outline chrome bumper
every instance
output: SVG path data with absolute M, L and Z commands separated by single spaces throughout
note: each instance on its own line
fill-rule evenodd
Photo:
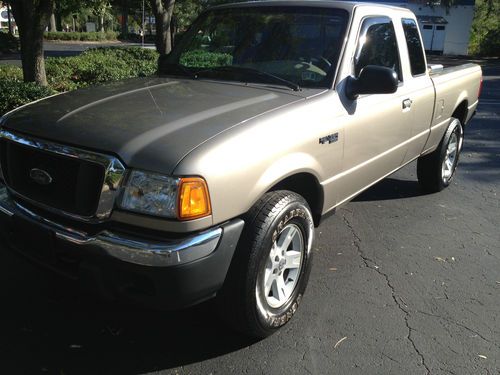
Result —
M 44 218 L 19 204 L 11 199 L 4 185 L 0 181 L 0 214 L 11 217 L 15 215 L 29 220 L 53 232 L 56 238 L 62 241 L 84 249 L 89 248 L 97 249 L 110 256 L 121 260 L 125 262 L 143 266 L 162 267 L 176 266 L 192 262 L 207 256 L 215 251 L 222 237 L 223 228 L 215 228 L 179 239 L 169 240 L 162 242 L 128 236 L 107 231 L 103 231 L 96 235 L 90 235 L 82 231 L 73 229 Z

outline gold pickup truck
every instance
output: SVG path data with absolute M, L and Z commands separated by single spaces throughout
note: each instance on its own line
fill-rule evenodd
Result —
M 482 82 L 480 66 L 469 64 L 452 68 L 427 65 L 416 17 L 406 9 L 371 4 L 326 1 L 262 1 L 219 6 L 204 12 L 178 42 L 170 54 L 159 59 L 159 74 L 54 96 L 6 114 L 0 121 L 0 231 L 4 242 L 25 255 L 108 296 L 169 308 L 185 307 L 215 297 L 221 312 L 234 327 L 256 337 L 267 337 L 289 321 L 299 307 L 310 273 L 314 229 L 325 215 L 400 168 L 415 160 L 421 189 L 434 193 L 447 187 L 454 176 L 464 138 L 464 128 L 475 112 Z

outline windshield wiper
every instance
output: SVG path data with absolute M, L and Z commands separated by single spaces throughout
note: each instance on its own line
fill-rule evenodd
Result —
M 222 66 L 218 67 L 210 68 L 200 70 L 195 73 L 195 77 L 205 73 L 215 72 L 219 72 L 238 73 L 250 75 L 263 77 L 270 81 L 283 85 L 296 91 L 300 91 L 301 89 L 299 85 L 291 81 L 282 78 L 270 73 L 253 68 L 237 66 Z

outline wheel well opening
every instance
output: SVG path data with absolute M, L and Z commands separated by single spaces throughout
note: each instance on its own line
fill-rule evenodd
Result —
M 319 225 L 323 208 L 323 200 L 324 202 L 323 190 L 316 177 L 308 173 L 299 173 L 286 178 L 272 187 L 269 191 L 284 190 L 292 191 L 302 196 L 308 203 L 311 209 L 315 226 Z
M 465 123 L 467 119 L 468 111 L 468 102 L 464 100 L 460 104 L 455 110 L 453 113 L 452 117 L 456 118 L 460 120 L 461 124 L 465 126 Z

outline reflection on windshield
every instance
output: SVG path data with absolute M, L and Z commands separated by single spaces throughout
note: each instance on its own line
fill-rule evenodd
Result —
M 193 71 L 209 68 L 229 66 L 247 68 L 247 72 L 255 70 L 275 76 L 303 87 L 330 87 L 342 43 L 347 21 L 347 12 L 340 9 L 304 7 L 260 7 L 243 7 L 213 10 L 202 15 L 182 38 L 168 58 L 168 65 L 186 67 Z M 228 69 L 218 69 L 218 78 L 242 80 L 226 74 Z M 260 82 L 259 75 L 254 74 L 244 78 L 250 82 Z

